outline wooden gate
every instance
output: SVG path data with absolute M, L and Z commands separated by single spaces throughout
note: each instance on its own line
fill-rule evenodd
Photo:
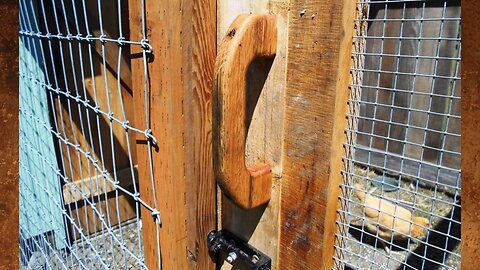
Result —
M 420 41 L 401 35 L 398 24 L 414 24 L 416 18 L 404 18 L 419 13 L 415 7 L 393 9 L 372 8 L 370 18 L 364 1 L 300 0 L 152 0 L 60 2 L 56 1 L 42 5 L 43 1 L 28 0 L 22 4 L 21 36 L 34 65 L 22 54 L 21 77 L 28 83 L 47 93 L 48 105 L 41 107 L 44 115 L 40 118 L 34 103 L 29 112 L 21 109 L 26 119 L 38 119 L 34 129 L 44 128 L 45 143 L 52 137 L 50 159 L 32 144 L 31 150 L 52 168 L 50 179 L 58 192 L 46 190 L 50 197 L 40 201 L 52 201 L 52 212 L 64 217 L 53 226 L 23 237 L 34 242 L 53 232 L 65 257 L 71 260 L 70 268 L 98 263 L 106 268 L 129 264 L 127 257 L 140 268 L 160 269 L 248 269 L 247 265 L 268 258 L 270 269 L 331 269 L 333 265 L 339 210 L 349 215 L 348 196 L 339 197 L 345 175 L 352 174 L 352 161 L 375 167 L 377 161 L 362 156 L 362 149 L 380 152 L 380 159 L 401 152 L 413 160 L 417 146 L 433 148 L 443 153 L 431 132 L 450 117 L 459 125 L 459 96 L 449 98 L 456 88 L 444 89 L 428 79 L 459 79 L 451 74 L 457 66 L 443 64 L 442 76 L 424 74 L 429 67 L 420 70 L 427 79 L 414 82 L 431 86 L 435 104 L 445 109 L 445 104 L 455 97 L 454 117 L 445 111 L 435 113 L 444 117 L 425 129 L 425 143 L 420 146 L 414 132 L 404 132 L 415 120 L 401 115 L 408 106 L 378 90 L 407 91 L 410 81 L 402 81 L 390 89 L 392 75 L 419 75 L 410 71 L 398 72 L 398 67 L 410 67 L 413 62 L 398 60 Z M 352 59 L 353 39 L 363 38 L 361 18 L 369 18 L 372 42 L 364 42 L 367 49 L 360 76 Z M 451 131 L 443 143 L 454 147 L 440 165 L 457 169 L 454 179 L 459 179 L 459 133 Z M 406 50 L 394 51 L 401 46 L 376 28 L 388 19 L 392 23 L 387 26 L 398 39 L 410 39 Z M 348 97 L 358 85 L 378 92 L 363 91 L 359 101 Z M 434 162 L 437 153 L 422 150 L 421 161 Z M 458 54 L 440 60 L 459 61 L 459 48 L 447 47 L 446 52 Z M 35 254 L 49 258 L 34 247 L 24 258 L 25 263 Z M 365 107 L 347 114 L 347 106 L 358 102 Z M 32 172 L 34 182 L 40 189 L 46 181 Z M 459 23 L 458 4 L 451 11 L 457 16 L 449 21 Z M 237 247 L 246 243 L 254 250 L 241 252 Z M 36 136 L 33 129 L 23 135 L 24 140 Z M 350 143 L 356 146 L 355 160 L 347 160 L 352 156 Z M 452 184 L 452 180 L 442 174 L 443 183 Z M 97 240 L 109 238 L 108 248 Z M 384 132 L 398 118 L 392 132 Z M 23 192 L 26 202 L 35 197 Z M 235 237 L 235 244 L 221 237 Z M 379 64 L 377 57 L 391 58 Z M 63 236 L 62 223 L 70 233 Z M 118 260 L 110 258 L 110 253 L 120 255 Z M 353 58 L 364 51 L 353 50 Z M 20 107 L 32 105 L 27 99 Z M 383 1 L 372 1 L 377 8 Z M 347 124 L 356 131 L 349 134 Z M 433 14 L 429 23 L 439 19 Z M 375 117 L 369 117 L 372 106 Z M 39 72 L 31 72 L 36 64 Z M 411 32 L 420 31 L 412 25 Z
M 166 0 L 162 1 L 146 1 L 147 35 L 155 56 L 149 65 L 149 74 L 152 132 L 159 142 L 160 153 L 153 153 L 158 190 L 162 223 L 160 239 L 163 269 L 213 269 L 215 261 L 227 270 L 230 265 L 207 250 L 206 237 L 210 230 L 225 228 L 272 258 L 272 269 L 326 269 L 332 267 L 336 213 L 341 175 L 346 108 L 348 91 L 353 25 L 356 8 L 354 1 L 298 1 L 294 0 L 246 1 L 229 0 L 187 1 Z M 216 53 L 229 40 L 242 38 L 245 30 L 233 22 L 241 14 L 271 15 L 276 28 L 274 50 L 265 58 L 260 54 L 252 56 L 252 62 L 234 62 L 232 75 L 239 85 L 247 85 L 242 89 L 235 89 L 242 106 L 226 107 L 212 93 Z M 238 203 L 234 179 L 227 183 L 221 181 L 221 186 L 215 194 L 213 155 L 222 146 L 212 142 L 212 125 L 214 142 L 221 142 L 224 134 L 215 129 L 220 111 L 218 105 L 223 105 L 224 112 L 237 115 L 241 130 L 236 129 L 231 122 L 223 133 L 235 133 L 234 143 L 244 150 L 237 164 L 241 169 L 263 162 L 271 171 L 271 184 L 267 181 L 250 195 L 264 198 L 252 209 L 245 209 L 256 205 Z M 148 265 L 153 269 L 158 268 L 153 233 L 154 221 L 147 219 L 144 223 L 143 238 Z M 132 51 L 132 58 L 133 89 L 141 89 L 145 83 L 143 62 L 133 57 L 142 51 Z M 258 39 L 237 41 L 236 47 L 251 46 L 252 50 L 272 42 L 270 33 L 267 40 Z M 139 161 L 148 149 L 137 143 Z M 139 180 L 142 187 L 142 175 L 148 166 L 139 163 Z M 143 105 L 143 91 L 133 98 Z M 131 27 L 132 37 L 143 30 Z M 265 30 L 264 26 L 257 26 L 252 33 Z M 131 22 L 142 19 L 132 16 Z M 131 9 L 131 14 L 141 14 Z

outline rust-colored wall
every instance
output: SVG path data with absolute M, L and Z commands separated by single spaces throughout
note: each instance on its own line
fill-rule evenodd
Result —
M 18 264 L 19 260 L 18 255 L 18 1 L 12 0 L 0 0 L 0 25 L 2 29 L 0 35 L 0 136 L 1 140 L 0 147 L 0 249 L 0 269 L 18 269 Z
M 478 252 L 480 252 L 480 212 L 479 207 L 480 203 L 480 134 L 479 132 L 480 124 L 480 51 L 477 45 L 480 44 L 480 37 L 478 29 L 480 28 L 480 1 L 471 0 L 467 1 L 462 1 L 462 221 L 462 269 L 478 269 Z

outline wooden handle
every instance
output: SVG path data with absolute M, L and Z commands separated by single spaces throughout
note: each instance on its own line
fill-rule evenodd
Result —
M 275 58 L 277 35 L 275 19 L 273 15 L 251 15 L 239 15 L 230 27 L 220 46 L 215 65 L 213 97 L 213 122 L 214 166 L 216 179 L 223 192 L 236 204 L 242 208 L 249 209 L 262 205 L 270 200 L 271 186 L 271 166 L 263 163 L 247 168 L 245 164 L 245 147 L 247 131 L 246 106 L 247 95 L 246 82 L 246 73 L 249 66 L 256 58 Z

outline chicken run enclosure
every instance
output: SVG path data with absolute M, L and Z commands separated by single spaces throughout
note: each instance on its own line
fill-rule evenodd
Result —
M 460 217 L 461 175 L 460 126 L 461 82 L 460 78 L 461 30 L 460 1 L 394 0 L 323 1 L 315 0 L 158 0 L 19 0 L 20 160 L 20 269 L 451 269 L 459 269 L 461 256 Z

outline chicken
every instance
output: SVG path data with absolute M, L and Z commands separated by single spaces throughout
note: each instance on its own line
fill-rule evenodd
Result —
M 360 185 L 356 184 L 355 189 L 356 194 L 360 201 L 365 205 L 364 210 L 365 215 L 368 219 L 365 223 L 365 227 L 370 231 L 376 234 L 378 230 L 378 237 L 391 242 L 393 234 L 393 240 L 405 240 L 411 237 L 419 239 L 425 235 L 429 226 L 429 220 L 422 217 L 414 217 L 410 211 L 398 205 L 393 204 L 385 199 L 378 198 L 365 191 Z

